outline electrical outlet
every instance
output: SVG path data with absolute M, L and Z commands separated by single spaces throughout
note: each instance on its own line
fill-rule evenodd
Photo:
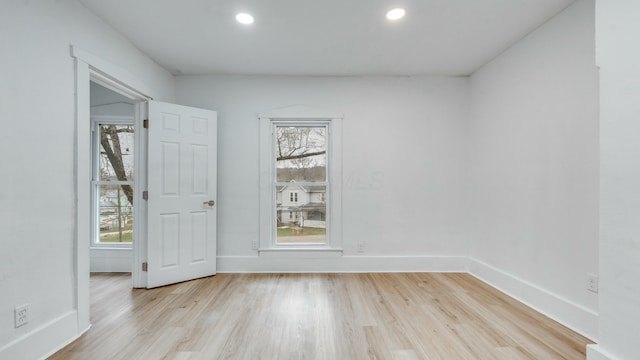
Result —
M 594 292 L 594 293 L 598 293 L 599 290 L 598 277 L 597 275 L 588 273 L 587 276 L 587 290 Z
M 17 328 L 26 325 L 28 322 L 28 304 L 24 304 L 24 305 L 17 307 L 14 309 L 15 321 L 15 328 Z
M 358 241 L 358 252 L 361 253 L 365 252 L 365 243 L 364 241 L 360 241 L 359 243 Z

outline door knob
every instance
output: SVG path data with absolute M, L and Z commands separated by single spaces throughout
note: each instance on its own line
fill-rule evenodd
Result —
M 207 205 L 211 207 L 215 205 L 215 201 L 214 200 L 210 200 L 202 203 L 205 205 Z

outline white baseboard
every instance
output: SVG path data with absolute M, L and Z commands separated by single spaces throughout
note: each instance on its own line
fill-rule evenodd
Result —
M 469 258 L 468 272 L 477 278 L 512 297 L 532 308 L 590 339 L 596 342 L 598 331 L 598 313 L 581 305 L 572 302 L 560 296 L 527 281 L 516 277 L 485 263 L 473 258 Z
M 235 273 L 294 272 L 298 273 L 303 272 L 466 272 L 467 256 L 352 256 L 330 257 L 296 257 L 272 255 L 268 256 L 218 256 L 217 273 Z
M 67 313 L 25 334 L 21 337 L 3 346 L 0 350 L 0 359 L 44 359 L 63 347 L 80 336 L 77 326 L 77 314 L 75 310 Z
M 609 354 L 604 350 L 603 350 L 601 346 L 597 344 L 592 344 L 594 345 L 588 345 L 587 348 L 587 360 L 618 360 L 618 358 L 616 358 Z

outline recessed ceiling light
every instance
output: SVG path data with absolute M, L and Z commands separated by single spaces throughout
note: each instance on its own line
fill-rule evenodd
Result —
M 236 15 L 236 19 L 239 23 L 247 25 L 252 24 L 254 21 L 254 19 L 252 15 L 245 13 L 239 13 Z
M 405 15 L 405 10 L 402 8 L 395 8 L 389 11 L 388 11 L 386 15 L 387 19 L 392 20 L 398 20 L 404 17 Z

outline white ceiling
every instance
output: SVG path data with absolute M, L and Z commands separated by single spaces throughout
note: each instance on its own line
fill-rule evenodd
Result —
M 136 46 L 174 74 L 260 74 L 283 75 L 469 75 L 574 1 L 570 0 L 238 0 L 79 0 L 92 11 L 131 40 Z M 395 23 L 387 21 L 384 14 L 396 5 L 407 9 L 406 17 Z M 237 12 L 249 12 L 257 19 L 251 27 L 238 24 L 234 17 Z

